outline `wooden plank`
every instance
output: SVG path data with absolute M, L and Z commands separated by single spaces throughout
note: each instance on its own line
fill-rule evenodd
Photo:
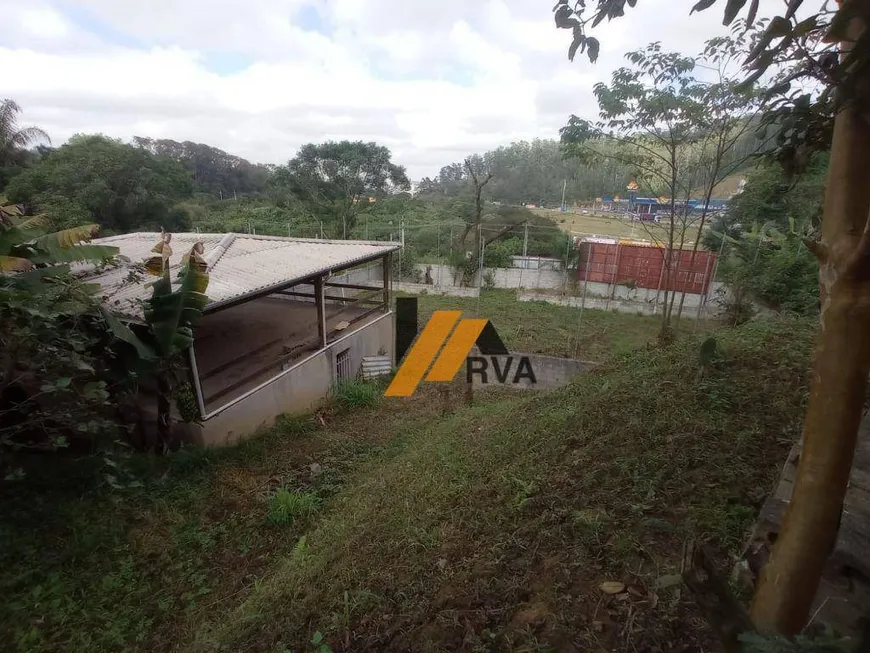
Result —
M 339 310 L 333 313 L 330 313 L 328 317 L 331 320 L 351 310 L 355 310 L 359 308 L 358 306 L 354 305 L 344 306 Z M 382 310 L 383 306 L 382 302 L 378 301 L 376 306 L 373 309 L 366 312 L 362 315 L 368 315 L 375 310 Z M 351 323 L 351 324 L 358 320 L 358 317 L 348 321 Z M 381 289 L 377 292 L 383 292 Z
M 357 316 L 350 320 L 348 326 L 349 326 L 364 319 L 377 312 L 381 312 L 383 307 L 379 305 Z M 329 335 L 331 336 L 334 334 L 344 334 L 347 330 L 347 328 L 340 331 L 332 330 Z M 337 338 L 330 338 L 330 342 L 335 340 Z
M 280 290 L 273 294 L 285 296 L 299 297 L 310 298 L 316 298 L 316 295 L 313 293 L 306 293 L 295 291 Z
M 327 282 L 324 284 L 329 287 L 352 289 L 361 290 L 368 290 L 383 291 L 383 288 L 378 287 L 374 286 L 369 286 L 353 284 L 337 283 L 331 282 Z
M 330 296 L 325 296 L 325 299 L 344 302 L 348 302 L 369 303 L 373 301 L 375 297 L 383 294 L 383 289 L 378 288 L 350 297 Z M 380 305 L 383 299 L 377 299 L 377 301 Z
M 363 293 L 359 295 L 351 296 L 328 295 L 324 295 L 324 299 L 327 300 L 339 302 L 360 302 L 364 303 L 370 301 L 370 296 L 383 293 L 383 289 L 376 289 L 367 293 Z M 316 299 L 316 294 L 312 293 L 304 293 L 292 291 L 280 291 L 274 294 L 278 294 L 288 296 L 299 297 Z
M 321 347 L 325 347 L 327 343 L 326 314 L 324 295 L 324 286 L 322 277 L 318 277 L 315 281 L 315 288 L 317 311 L 318 334 Z
M 392 254 L 389 253 L 383 257 L 383 274 L 384 312 L 389 312 L 391 304 L 392 265 Z

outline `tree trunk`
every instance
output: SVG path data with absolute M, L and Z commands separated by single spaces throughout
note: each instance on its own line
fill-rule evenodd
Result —
M 853 104 L 839 112 L 835 122 L 824 209 L 821 242 L 812 247 L 820 261 L 821 329 L 815 355 L 810 399 L 803 429 L 803 446 L 792 496 L 768 565 L 762 571 L 751 612 L 754 623 L 762 630 L 773 630 L 789 636 L 799 632 L 806 623 L 828 556 L 834 547 L 854 453 L 870 367 L 870 236 L 866 230 L 870 197 L 866 190 L 870 159 L 870 128 Z M 870 80 L 866 73 L 859 96 L 863 103 Z M 870 1 L 858 1 L 867 10 Z
M 676 153 L 672 146 L 670 153 L 671 172 L 670 189 L 670 222 L 668 233 L 664 279 L 665 294 L 662 309 L 662 320 L 658 339 L 661 344 L 669 344 L 673 339 L 670 322 L 669 297 L 669 288 L 671 281 L 671 267 L 674 245 L 676 211 L 677 171 Z
M 157 429 L 159 444 L 163 452 L 167 452 L 171 437 L 171 397 L 172 391 L 168 373 L 164 371 L 157 373 L 158 399 Z

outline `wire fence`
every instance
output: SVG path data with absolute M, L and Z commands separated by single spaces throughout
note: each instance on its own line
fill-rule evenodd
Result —
M 696 323 L 707 312 L 722 251 L 712 254 L 699 249 L 710 262 L 701 269 L 679 270 L 689 252 L 676 257 L 665 255 L 665 249 L 649 243 L 650 258 L 654 259 L 657 251 L 662 271 L 655 271 L 657 283 L 638 284 L 624 273 L 631 256 L 623 256 L 624 239 L 613 236 L 568 232 L 558 225 L 502 222 L 471 225 L 458 220 L 408 223 L 398 214 L 394 219 L 371 221 L 361 217 L 349 232 L 349 237 L 357 240 L 401 243 L 403 247 L 393 256 L 391 279 L 394 289 L 412 293 L 438 294 L 476 299 L 475 312 L 480 315 L 480 293 L 495 289 L 515 289 L 519 301 L 545 301 L 578 308 L 578 335 L 585 309 L 613 310 L 654 315 L 662 310 L 665 289 L 665 279 L 692 274 L 694 286 L 704 288 L 704 293 L 687 293 L 685 311 L 694 313 Z M 311 238 L 336 236 L 325 223 L 248 223 L 236 231 L 255 234 Z M 612 254 L 600 261 L 591 256 L 584 257 L 582 243 L 589 240 L 615 243 Z M 674 266 L 665 274 L 665 265 Z M 674 258 L 676 263 L 661 263 Z

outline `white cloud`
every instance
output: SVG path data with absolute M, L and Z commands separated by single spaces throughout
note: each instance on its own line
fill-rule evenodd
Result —
M 690 5 L 669 0 L 642 0 L 624 19 L 600 26 L 596 34 L 602 41 L 601 59 L 595 67 L 580 59 L 570 64 L 565 56 L 570 33 L 553 28 L 551 8 L 544 0 L 446 0 L 424 3 L 395 0 L 153 0 L 79 0 L 74 11 L 63 0 L 39 0 L 29 4 L 0 0 L 0 23 L 7 26 L 0 52 L 4 96 L 15 98 L 24 108 L 23 122 L 43 126 L 58 144 L 76 132 L 101 132 L 125 139 L 137 135 L 206 142 L 258 162 L 287 161 L 302 143 L 337 138 L 376 140 L 389 146 L 413 177 L 437 174 L 438 168 L 472 151 L 481 151 L 521 139 L 557 136 L 569 113 L 595 115 L 592 86 L 622 64 L 622 53 L 655 40 L 688 53 L 697 52 L 705 39 L 724 31 L 717 8 L 689 18 Z

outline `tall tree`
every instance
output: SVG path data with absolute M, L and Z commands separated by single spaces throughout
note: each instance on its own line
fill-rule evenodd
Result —
M 834 547 L 853 460 L 870 369 L 870 247 L 870 196 L 866 191 L 866 170 L 870 168 L 870 126 L 866 117 L 870 95 L 870 46 L 866 22 L 870 12 L 870 0 L 839 0 L 837 10 L 827 9 L 827 3 L 816 3 L 817 12 L 805 18 L 796 18 L 803 0 L 789 0 L 783 13 L 772 17 L 761 40 L 745 59 L 750 71 L 747 81 L 755 81 L 777 64 L 786 68 L 775 90 L 775 108 L 765 117 L 780 127 L 777 155 L 790 171 L 810 163 L 814 150 L 830 147 L 830 161 L 820 240 L 806 243 L 820 262 L 820 330 L 813 365 L 811 392 L 803 429 L 803 446 L 792 496 L 770 559 L 762 573 L 750 613 L 757 627 L 793 635 L 805 626 L 829 554 Z M 556 7 L 556 25 L 574 30 L 572 45 L 587 38 L 587 27 L 624 14 L 625 6 L 634 6 L 637 0 L 599 0 L 594 6 L 560 0 Z M 760 3 L 743 0 L 726 0 L 724 23 L 729 24 L 746 8 L 746 23 L 754 24 Z M 790 91 L 792 81 L 811 79 L 820 92 Z M 700 0 L 691 11 L 704 10 L 716 4 L 717 0 Z
M 697 63 L 714 73 L 714 82 L 703 85 L 702 104 L 705 108 L 701 123 L 697 127 L 699 135 L 700 191 L 702 204 L 688 269 L 693 272 L 696 259 L 710 212 L 710 203 L 716 187 L 733 173 L 743 167 L 754 155 L 757 150 L 740 148 L 747 141 L 746 136 L 756 130 L 764 105 L 764 91 L 740 83 L 739 68 L 735 71 L 735 64 L 741 60 L 746 51 L 759 41 L 761 33 L 750 26 L 730 36 L 713 38 L 706 43 Z M 687 292 L 685 286 L 681 293 L 675 321 L 679 323 Z M 762 149 L 770 137 L 755 143 Z
M 311 206 L 314 211 L 325 215 L 333 222 L 333 231 L 346 238 L 355 225 L 358 217 L 368 209 L 370 197 L 376 199 L 394 190 L 408 190 L 410 186 L 404 167 L 392 163 L 390 149 L 373 142 L 330 141 L 325 143 L 304 145 L 288 164 L 276 168 L 272 184 L 279 189 L 286 189 Z
M 615 70 L 610 84 L 598 83 L 594 89 L 600 112 L 600 120 L 595 124 L 573 115 L 561 133 L 569 154 L 596 161 L 608 157 L 634 169 L 643 187 L 668 198 L 669 215 L 665 227 L 665 248 L 661 250 L 663 271 L 661 286 L 664 291 L 659 339 L 666 343 L 672 339 L 672 316 L 675 293 L 671 289 L 676 279 L 678 254 L 686 241 L 688 230 L 695 220 L 688 203 L 692 192 L 700 183 L 699 144 L 703 133 L 698 129 L 704 109 L 705 87 L 692 76 L 694 59 L 674 53 L 663 52 L 659 43 L 626 55 L 633 66 Z
M 20 106 L 14 101 L 10 99 L 0 100 L 0 167 L 19 165 L 23 154 L 27 147 L 40 141 L 51 142 L 47 133 L 38 127 L 32 126 L 25 127 L 18 124 L 18 114 L 22 112 Z
M 153 139 L 135 136 L 132 143 L 156 155 L 168 157 L 180 162 L 193 176 L 195 191 L 212 194 L 224 199 L 265 192 L 269 175 L 268 167 L 261 165 L 256 165 L 244 159 L 209 145 L 187 141 L 179 142 L 169 139 Z
M 122 233 L 140 229 L 158 230 L 163 227 L 182 230 L 190 224 L 187 214 L 176 206 L 180 201 L 191 196 L 192 186 L 190 177 L 181 164 L 164 157 L 158 157 L 145 150 L 99 135 L 76 135 L 66 144 L 51 153 L 37 165 L 29 168 L 12 180 L 6 190 L 10 200 L 38 205 L 49 214 L 57 227 L 65 227 L 86 221 L 98 223 L 105 234 Z

